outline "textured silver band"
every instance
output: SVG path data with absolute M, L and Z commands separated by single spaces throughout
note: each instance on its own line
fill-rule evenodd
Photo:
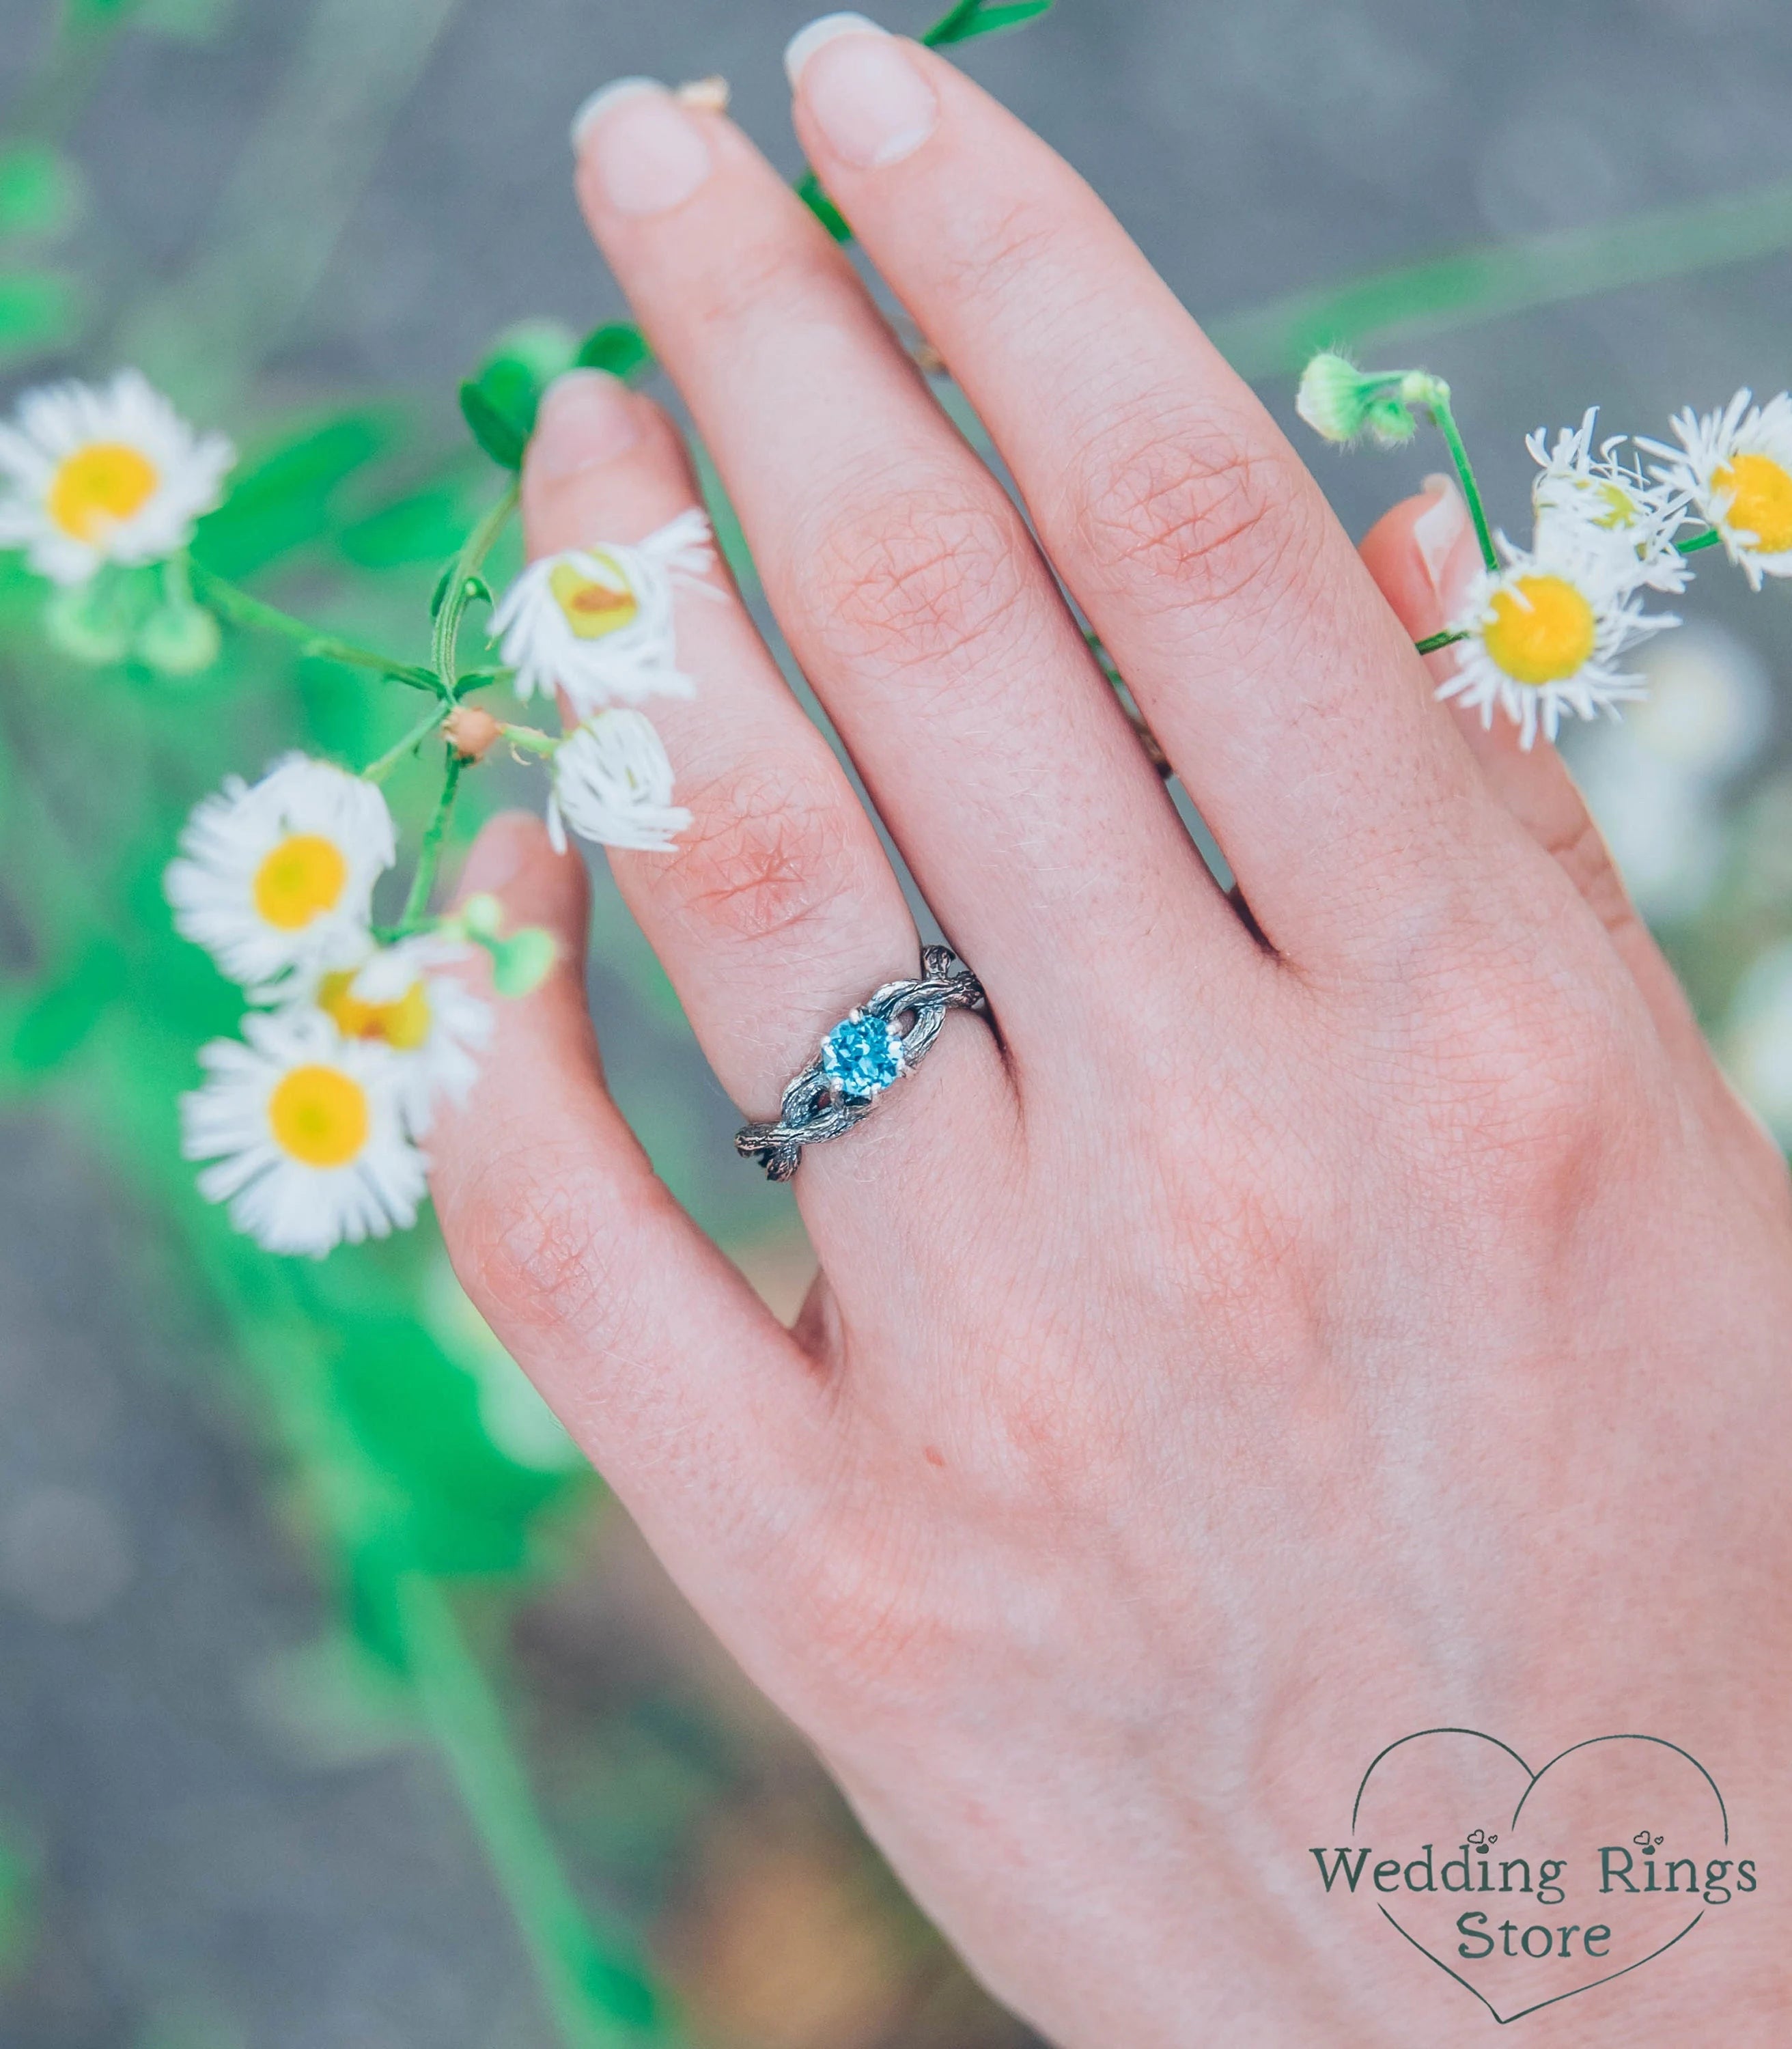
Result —
M 822 1054 L 787 1086 L 776 1122 L 746 1126 L 735 1137 L 736 1150 L 742 1157 L 759 1160 L 770 1180 L 788 1180 L 796 1171 L 804 1145 L 841 1137 L 871 1114 L 884 1087 L 861 1097 L 843 1093 L 825 1066 L 828 1041 L 844 1027 L 870 1018 L 892 1026 L 897 1065 L 892 1081 L 913 1071 L 930 1048 L 950 1009 L 979 1009 L 985 1001 L 982 985 L 949 948 L 943 946 L 923 948 L 921 978 L 887 983 L 823 1037 Z M 895 1031 L 904 1015 L 912 1019 L 905 1030 Z

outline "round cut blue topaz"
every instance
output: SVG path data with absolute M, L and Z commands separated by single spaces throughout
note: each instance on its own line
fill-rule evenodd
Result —
M 899 1079 L 903 1071 L 900 1038 L 886 1020 L 875 1016 L 851 1016 L 834 1027 L 822 1043 L 822 1067 L 830 1083 L 846 1098 L 866 1101 Z

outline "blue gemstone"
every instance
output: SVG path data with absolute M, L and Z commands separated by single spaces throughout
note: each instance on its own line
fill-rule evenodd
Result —
M 845 1019 L 829 1032 L 822 1045 L 822 1066 L 829 1081 L 845 1098 L 867 1100 L 892 1084 L 903 1072 L 898 1036 L 884 1019 L 869 1016 Z

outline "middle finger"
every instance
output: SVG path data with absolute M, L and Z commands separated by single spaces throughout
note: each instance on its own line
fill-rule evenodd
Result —
M 1303 965 L 1352 965 L 1379 940 L 1402 956 L 1422 903 L 1473 883 L 1513 842 L 1447 716 L 1428 699 L 1417 657 L 1295 452 L 1088 186 L 1046 144 L 937 54 L 844 15 L 817 25 L 791 45 L 799 134 L 818 173 L 892 287 L 942 351 L 1005 456 L 1059 572 L 1099 630 L 1219 842 L 1270 940 Z

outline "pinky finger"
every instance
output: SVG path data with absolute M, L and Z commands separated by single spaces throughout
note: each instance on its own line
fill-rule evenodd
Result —
M 1494 794 L 1565 872 L 1603 924 L 1647 1004 L 1662 1037 L 1675 1052 L 1705 1056 L 1702 1036 L 1680 984 L 1636 911 L 1582 797 L 1555 748 L 1541 738 L 1529 752 L 1521 748 L 1518 729 L 1502 719 L 1487 728 L 1479 713 L 1452 708 L 1452 714 Z M 1417 641 L 1440 631 L 1459 608 L 1479 563 L 1477 544 L 1466 506 L 1452 480 L 1440 476 L 1429 480 L 1427 494 L 1403 501 L 1383 516 L 1361 544 L 1362 559 L 1404 628 Z M 1431 657 L 1428 665 L 1439 679 L 1448 674 L 1452 655 L 1447 649 Z

